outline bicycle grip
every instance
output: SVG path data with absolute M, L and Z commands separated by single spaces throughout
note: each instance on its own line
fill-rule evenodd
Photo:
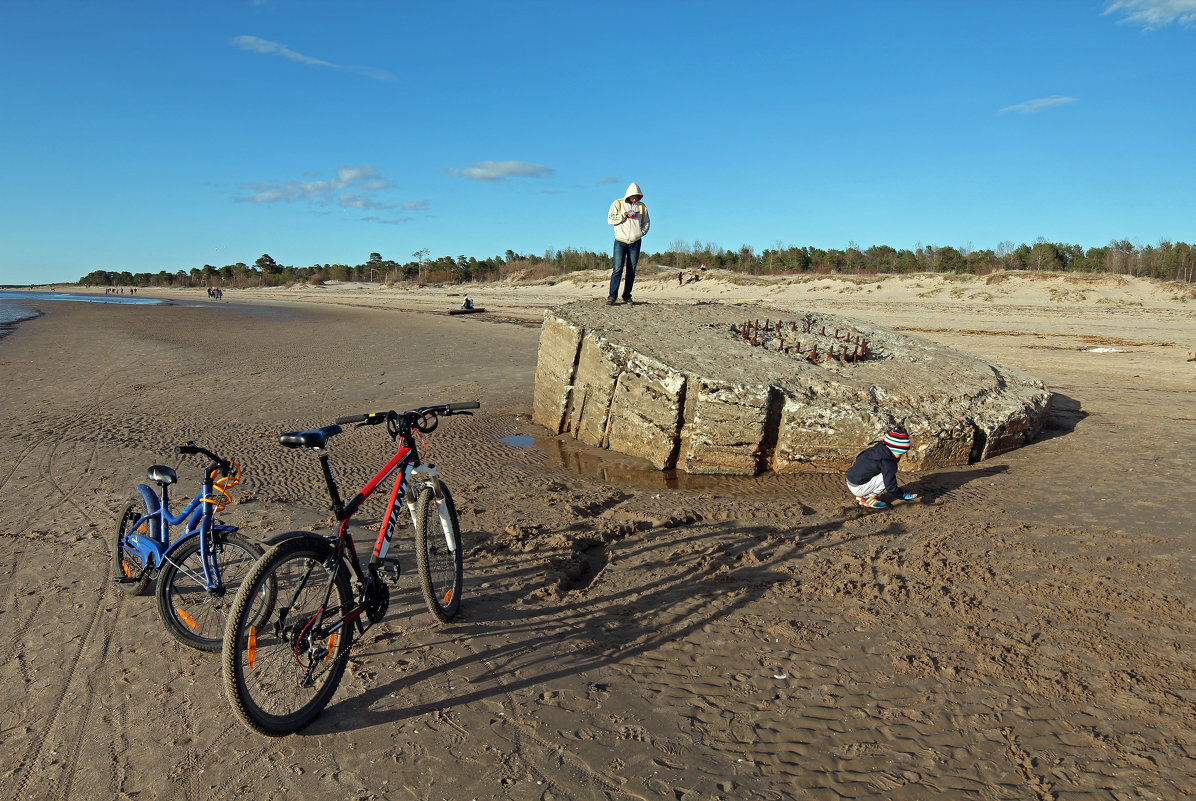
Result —
M 176 448 L 176 452 L 181 455 L 194 455 L 202 452 L 198 446 L 189 443 L 185 445 L 181 445 Z
M 361 414 L 344 417 L 337 419 L 336 423 L 340 425 L 346 425 L 355 423 L 359 423 L 363 425 L 373 425 L 378 424 L 386 420 L 388 416 L 389 412 L 374 412 L 376 413 Z
M 448 411 L 459 411 L 463 410 L 476 409 L 480 408 L 480 403 L 476 401 L 472 401 L 470 402 L 460 402 L 447 404 L 445 407 Z

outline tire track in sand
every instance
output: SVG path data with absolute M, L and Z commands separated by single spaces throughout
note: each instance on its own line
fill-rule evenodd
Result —
M 90 598 L 92 609 L 85 628 L 78 635 L 80 644 L 71 657 L 60 687 L 56 688 L 53 709 L 43 730 L 35 735 L 20 761 L 11 798 L 23 799 L 29 786 L 39 787 L 46 798 L 70 798 L 81 761 L 79 757 L 91 732 L 97 690 L 94 682 L 98 667 L 106 662 L 123 604 L 123 595 L 116 593 L 115 608 L 106 616 L 103 601 L 108 587 L 106 571 L 101 570 L 101 584 Z M 39 459 L 41 480 L 51 486 L 41 510 L 49 514 L 67 504 L 77 513 L 78 519 L 102 528 L 104 524 L 95 517 L 94 504 L 78 501 L 77 494 L 99 463 L 100 437 L 92 438 L 84 456 L 84 468 L 71 470 L 74 481 L 65 481 L 55 474 L 65 441 L 59 436 L 37 440 L 22 452 L 0 485 L 8 481 L 21 463 L 27 460 L 45 443 L 49 445 Z M 118 371 L 109 371 L 93 388 L 91 403 L 54 427 L 58 432 L 89 424 L 113 399 L 106 391 Z M 29 631 L 39 616 L 49 589 L 43 588 L 33 609 L 10 635 L 11 645 L 3 655 L 4 663 L 20 657 L 28 644 Z M 53 492 L 59 495 L 57 502 L 49 502 Z
M 59 451 L 65 443 L 63 437 L 54 437 L 49 440 L 49 447 L 41 461 L 41 475 L 62 498 L 55 503 L 50 503 L 48 496 L 42 508 L 43 512 L 49 513 L 66 504 L 74 508 L 80 519 L 90 521 L 93 525 L 102 527 L 102 523 L 94 518 L 93 504 L 78 501 L 78 491 L 93 474 L 99 461 L 100 441 L 106 416 L 98 413 L 115 401 L 105 389 L 117 375 L 117 371 L 109 371 L 94 388 L 92 401 L 87 407 L 58 427 L 59 431 L 68 431 L 97 419 L 94 425 L 82 468 L 69 470 L 70 479 L 60 479 L 55 472 L 55 464 Z
M 78 757 L 89 731 L 96 695 L 93 678 L 107 658 L 123 599 L 118 597 L 114 612 L 105 618 L 102 601 L 107 585 L 103 583 L 95 596 L 93 610 L 79 647 L 71 658 L 67 672 L 53 705 L 53 711 L 44 730 L 37 735 L 19 762 L 19 777 L 12 787 L 11 798 L 17 801 L 27 798 L 26 790 L 36 775 L 40 777 L 35 785 L 47 790 L 43 798 L 69 798 L 79 761 Z M 67 715 L 67 696 L 81 684 L 79 699 L 70 705 L 71 715 Z M 58 753 L 49 746 L 53 735 L 63 741 L 66 753 Z M 65 765 L 66 773 L 57 777 L 52 774 L 55 764 Z M 96 651 L 96 655 L 81 672 L 81 666 L 89 651 Z

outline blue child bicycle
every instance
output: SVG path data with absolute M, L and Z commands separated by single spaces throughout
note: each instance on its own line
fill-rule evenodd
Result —
M 155 578 L 158 611 L 169 633 L 181 643 L 203 651 L 216 651 L 221 649 L 227 613 L 245 576 L 264 552 L 260 545 L 239 533 L 237 528 L 214 519 L 232 499 L 228 491 L 240 481 L 239 465 L 191 442 L 175 449 L 180 456 L 201 454 L 212 460 L 205 471 L 201 489 L 178 515 L 171 514 L 168 488 L 178 481 L 176 470 L 164 465 L 152 465 L 147 472 L 148 479 L 158 485 L 161 495 L 145 484 L 137 484 L 138 497 L 128 504 L 118 519 L 112 550 L 113 574 L 117 588 L 128 595 L 140 595 Z M 185 535 L 171 543 L 170 526 L 185 524 Z

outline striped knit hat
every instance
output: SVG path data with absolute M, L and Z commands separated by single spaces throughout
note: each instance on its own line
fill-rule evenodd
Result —
M 910 441 L 907 432 L 900 426 L 896 426 L 887 432 L 883 439 L 883 442 L 895 456 L 899 456 L 907 452 L 910 448 Z

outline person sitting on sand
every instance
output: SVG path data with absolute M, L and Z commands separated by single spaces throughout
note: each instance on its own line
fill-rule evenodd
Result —
M 461 307 L 462 310 L 473 310 L 473 301 L 469 296 L 465 296 L 462 302 Z
M 918 494 L 901 490 L 896 480 L 898 461 L 910 448 L 909 436 L 901 426 L 894 426 L 883 438 L 858 454 L 846 477 L 848 489 L 855 495 L 860 506 L 877 509 L 884 509 L 897 498 L 907 501 L 919 499 Z

